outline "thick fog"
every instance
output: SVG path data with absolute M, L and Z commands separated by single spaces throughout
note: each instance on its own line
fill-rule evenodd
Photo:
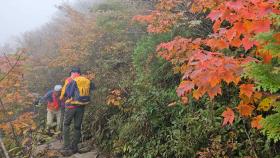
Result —
M 39 27 L 51 19 L 52 16 L 57 10 L 55 6 L 65 2 L 72 3 L 76 0 L 0 0 L 1 3 L 0 8 L 0 46 L 6 43 L 13 41 L 15 37 L 19 36 L 23 33 L 35 29 Z

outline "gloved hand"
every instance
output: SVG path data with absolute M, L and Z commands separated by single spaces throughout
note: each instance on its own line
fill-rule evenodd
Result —
M 42 106 L 42 103 L 39 103 L 35 105 L 35 107 L 39 107 L 38 108 Z

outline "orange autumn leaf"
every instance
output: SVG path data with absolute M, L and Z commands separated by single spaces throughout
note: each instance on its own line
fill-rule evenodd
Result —
M 280 44 L 280 32 L 273 35 L 273 36 L 276 41 L 277 44 Z
M 221 78 L 219 76 L 215 76 L 213 75 L 212 79 L 210 81 L 211 88 L 215 87 L 215 86 L 221 82 Z
M 184 96 L 185 94 L 186 93 L 193 89 L 194 88 L 194 84 L 190 81 L 183 81 L 179 86 L 179 88 L 178 86 L 176 93 L 177 91 L 178 96 Z
M 272 55 L 271 54 L 267 54 L 263 56 L 263 63 L 267 64 L 271 62 L 270 61 L 272 60 Z
M 228 48 L 229 45 L 228 42 L 222 39 L 210 39 L 207 41 L 207 45 L 212 46 L 210 47 L 214 50 L 217 49 L 221 49 Z
M 250 104 L 246 104 L 242 102 L 237 106 L 237 108 L 241 116 L 248 117 L 246 116 L 251 116 L 252 112 L 255 108 L 254 106 Z
M 244 95 L 248 97 L 249 99 L 251 97 L 254 91 L 254 85 L 252 84 L 244 84 L 240 85 L 240 91 L 239 96 L 243 97 L 241 96 Z
M 181 100 L 183 104 L 187 104 L 188 102 L 188 97 L 182 97 Z
M 26 112 L 28 113 L 24 113 L 17 118 L 17 119 L 10 122 L 8 122 L 0 124 L 0 129 L 1 129 L 7 134 L 11 134 L 12 130 L 11 127 L 11 123 L 14 126 L 15 130 L 16 133 L 19 134 L 23 131 L 27 129 L 31 129 L 34 130 L 37 126 L 34 120 L 33 119 L 33 112 Z
M 261 129 L 262 128 L 262 124 L 261 126 L 260 122 L 263 118 L 262 115 L 257 115 L 259 116 L 254 117 L 251 122 L 251 126 L 252 128 Z
M 230 44 L 233 46 L 238 47 L 240 47 L 242 43 L 242 42 L 239 38 L 235 38 L 233 39 L 232 40 Z
M 202 97 L 204 93 L 203 93 L 198 89 L 196 90 L 194 90 L 193 93 L 193 97 L 197 100 L 201 97 Z
M 215 99 L 213 98 L 219 94 L 221 95 L 222 94 L 222 90 L 220 86 L 221 85 L 216 85 L 216 86 L 208 90 L 207 92 L 210 98 L 211 99 Z
M 243 26 L 246 30 L 250 30 L 254 25 L 252 21 L 248 20 L 246 20 L 245 22 L 244 20 Z
M 246 37 L 242 39 L 242 43 L 244 48 L 245 48 L 246 51 L 253 47 L 254 46 L 254 42 L 252 41 L 247 37 Z
M 260 92 L 254 92 L 253 97 L 254 98 L 252 98 L 254 102 L 255 102 L 259 101 L 262 97 L 262 93 Z
M 227 124 L 228 124 L 232 125 L 234 120 L 234 113 L 232 109 L 227 107 L 227 108 L 222 114 L 223 118 L 224 116 L 223 125 L 222 123 L 223 126 Z
M 258 53 L 259 56 L 263 58 L 263 63 L 266 64 L 270 63 L 273 57 L 272 54 L 267 51 L 266 52 L 260 53 Z

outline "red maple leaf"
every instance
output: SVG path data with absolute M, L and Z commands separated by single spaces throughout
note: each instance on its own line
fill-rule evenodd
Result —
M 232 28 L 233 29 L 236 31 L 236 36 L 238 37 L 245 32 L 246 32 L 246 28 L 244 28 L 244 24 L 241 22 L 236 22 Z
M 242 2 L 239 0 L 234 2 L 230 1 L 232 2 L 227 2 L 226 5 L 228 8 L 235 10 L 240 10 L 243 6 Z
M 212 10 L 210 13 L 210 15 L 209 13 L 207 17 L 211 19 L 213 21 L 215 21 L 222 16 L 222 11 L 218 10 Z
M 263 63 L 267 64 L 270 63 L 271 59 L 272 61 L 272 55 L 269 53 L 265 53 L 267 54 L 262 55 L 263 59 Z
M 213 30 L 215 33 L 218 32 L 219 29 L 221 25 L 222 21 L 223 20 L 216 20 L 214 24 L 213 25 Z
M 228 124 L 232 125 L 234 120 L 234 113 L 232 109 L 228 107 L 227 106 L 227 110 L 225 110 L 222 114 L 223 118 L 224 116 L 223 125 L 222 123 L 223 126 L 227 124 Z
M 268 51 L 264 51 L 266 52 L 256 52 L 256 56 L 257 55 L 263 58 L 263 63 L 266 64 L 270 63 L 273 57 L 271 53 Z
M 236 35 L 236 31 L 233 29 L 229 29 L 228 31 L 227 29 L 226 36 L 229 41 L 231 41 Z
M 268 32 L 270 29 L 271 21 L 269 20 L 256 20 L 258 21 L 254 21 L 254 26 L 251 28 L 256 32 L 254 33 Z
M 251 40 L 247 37 L 244 37 L 242 40 L 242 44 L 246 51 L 253 47 L 254 45 L 254 41 L 249 41 Z

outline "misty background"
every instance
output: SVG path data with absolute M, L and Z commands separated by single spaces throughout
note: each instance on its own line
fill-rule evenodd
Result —
M 57 7 L 63 3 L 71 4 L 79 0 L 10 0 L 8 1 L 0 0 L 2 2 L 0 6 L 0 45 L 10 44 L 16 41 L 16 37 L 17 38 L 27 31 L 31 31 L 39 28 L 46 23 L 51 20 L 51 19 L 57 11 L 56 5 Z

